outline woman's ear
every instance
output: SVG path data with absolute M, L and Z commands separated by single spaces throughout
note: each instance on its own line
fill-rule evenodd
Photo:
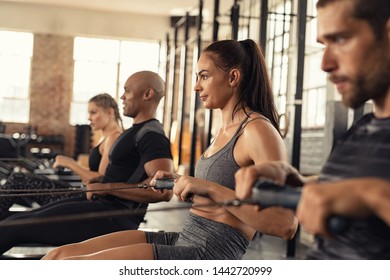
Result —
M 240 71 L 236 69 L 232 69 L 229 74 L 229 82 L 230 86 L 235 87 L 239 84 L 240 78 Z
M 111 108 L 111 107 L 107 109 L 107 114 L 110 116 L 114 116 L 115 118 L 115 113 L 114 108 Z

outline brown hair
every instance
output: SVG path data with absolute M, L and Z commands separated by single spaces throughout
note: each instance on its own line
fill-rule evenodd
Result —
M 233 116 L 240 109 L 244 109 L 248 107 L 253 111 L 260 113 L 270 120 L 274 127 L 279 131 L 278 116 L 274 101 L 274 97 L 270 80 L 262 51 L 256 43 L 252 39 L 247 39 L 242 41 L 228 40 L 223 40 L 215 42 L 204 49 L 204 53 L 212 58 L 217 67 L 223 71 L 228 72 L 234 68 L 239 69 L 243 78 L 239 85 L 239 100 L 233 111 Z
M 386 23 L 390 17 L 390 0 L 349 0 L 353 6 L 353 10 L 351 10 L 351 15 L 355 18 L 367 21 L 371 27 L 375 35 L 378 40 L 382 39 L 385 29 Z M 319 0 L 316 5 L 317 9 L 324 7 L 329 4 L 334 2 L 337 0 Z
M 123 122 L 119 112 L 118 104 L 117 103 L 111 95 L 107 93 L 102 93 L 97 95 L 96 95 L 89 100 L 89 103 L 92 102 L 96 104 L 97 106 L 102 108 L 107 109 L 111 108 L 114 109 L 115 118 L 117 122 L 123 130 Z

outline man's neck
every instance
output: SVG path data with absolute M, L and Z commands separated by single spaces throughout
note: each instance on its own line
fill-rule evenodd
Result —
M 374 113 L 375 117 L 380 118 L 389 118 L 390 116 L 390 87 L 386 95 L 380 100 L 375 100 L 374 103 Z
M 145 115 L 141 116 L 136 116 L 133 120 L 133 124 L 135 124 L 142 123 L 155 118 L 155 115 Z

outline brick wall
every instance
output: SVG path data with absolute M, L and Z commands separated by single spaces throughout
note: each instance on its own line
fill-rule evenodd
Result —
M 300 165 L 299 169 L 302 174 L 308 175 L 312 175 L 319 174 L 321 169 L 328 157 L 329 152 L 327 147 L 330 146 L 328 142 L 332 139 L 325 137 L 325 133 L 324 129 L 302 129 L 301 140 Z M 287 148 L 288 156 L 291 163 L 293 149 L 292 144 L 292 138 L 288 137 L 284 139 L 284 141 Z M 289 136 L 293 134 L 290 132 Z
M 300 169 L 301 173 L 310 175 L 315 174 L 319 174 L 319 173 L 327 158 L 324 155 L 324 147 L 325 143 L 324 132 L 323 130 L 306 130 L 302 132 L 301 144 L 301 148 Z
M 73 59 L 73 37 L 42 34 L 34 34 L 34 49 L 31 69 L 30 92 L 30 125 L 37 127 L 39 135 L 63 135 L 65 139 L 64 153 L 69 156 L 73 156 L 75 133 L 74 127 L 69 124 L 69 116 L 72 93 L 74 64 Z M 12 133 L 16 131 L 23 131 L 27 125 L 15 124 L 7 124 L 7 133 Z

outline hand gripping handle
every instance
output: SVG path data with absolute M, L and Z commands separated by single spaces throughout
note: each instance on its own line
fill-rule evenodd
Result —
M 174 179 L 170 178 L 165 179 L 165 178 L 163 179 L 156 179 L 156 182 L 154 188 L 157 189 L 165 189 L 172 190 L 175 183 L 174 184 Z
M 267 180 L 259 180 L 254 183 L 252 194 L 252 199 L 258 204 L 262 207 L 276 206 L 280 206 L 285 208 L 296 209 L 300 198 L 302 187 L 294 187 L 286 185 L 282 186 L 278 185 L 271 181 Z M 337 216 L 332 214 L 327 221 L 327 229 L 333 234 L 340 234 L 344 232 L 349 228 L 350 224 L 350 220 L 344 217 Z

